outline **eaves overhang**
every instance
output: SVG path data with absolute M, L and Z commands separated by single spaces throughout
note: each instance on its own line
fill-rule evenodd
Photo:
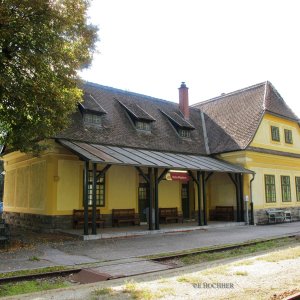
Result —
M 184 170 L 201 171 L 231 173 L 250 174 L 254 172 L 237 165 L 232 164 L 218 159 L 200 155 L 185 154 L 161 151 L 156 151 L 144 149 L 123 147 L 96 144 L 77 141 L 72 141 L 64 139 L 57 139 L 56 141 L 64 147 L 74 153 L 83 160 L 93 163 L 142 167 L 166 168 L 173 169 Z

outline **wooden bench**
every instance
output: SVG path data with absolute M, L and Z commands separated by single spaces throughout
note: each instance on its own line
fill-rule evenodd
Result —
M 140 225 L 140 221 L 139 214 L 137 214 L 135 213 L 135 209 L 112 209 L 112 226 L 114 227 L 115 225 L 119 226 L 121 222 L 122 223 L 131 223 L 134 225 Z
M 73 228 L 77 229 L 79 225 L 83 225 L 84 223 L 84 210 L 82 209 L 74 209 L 73 212 Z M 103 218 L 102 220 L 100 213 L 100 209 L 97 209 L 96 212 L 96 223 L 98 226 L 102 225 L 104 229 L 104 224 L 105 222 Z M 88 210 L 88 224 L 91 225 L 92 223 L 92 210 Z
M 216 206 L 216 207 L 211 213 L 211 220 L 224 221 L 233 221 L 234 219 L 234 207 L 232 206 Z
M 179 213 L 177 207 L 173 207 L 175 208 L 159 208 L 159 218 L 160 222 L 168 223 L 168 221 L 170 221 L 175 220 L 178 224 L 180 220 L 180 222 L 183 223 L 183 218 L 182 213 Z

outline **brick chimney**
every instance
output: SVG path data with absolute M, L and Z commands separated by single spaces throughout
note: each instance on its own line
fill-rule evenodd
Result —
M 185 82 L 182 82 L 180 87 L 179 90 L 179 107 L 181 111 L 182 112 L 185 119 L 189 119 L 189 104 L 188 89 L 186 86 Z

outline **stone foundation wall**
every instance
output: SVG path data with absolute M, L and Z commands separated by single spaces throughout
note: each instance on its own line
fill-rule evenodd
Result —
M 31 230 L 42 232 L 53 232 L 59 229 L 73 229 L 73 216 L 71 215 L 55 216 L 51 216 L 31 214 L 24 213 L 8 212 L 3 212 L 3 219 L 9 224 L 13 226 L 20 227 Z M 103 214 L 102 217 L 105 221 L 105 227 L 112 227 L 112 218 L 111 214 Z
M 268 222 L 268 217 L 266 213 L 266 209 L 262 209 L 258 210 L 254 210 L 254 224 L 267 224 Z M 299 221 L 300 219 L 300 207 L 290 207 L 286 208 L 286 207 L 284 208 L 277 208 L 283 210 L 290 211 L 292 216 L 292 221 Z
M 36 231 L 45 232 L 52 232 L 58 229 L 68 229 L 72 228 L 72 215 L 57 216 L 53 216 L 41 215 L 23 213 L 9 212 L 3 212 L 3 217 L 7 223 L 13 226 L 20 227 Z

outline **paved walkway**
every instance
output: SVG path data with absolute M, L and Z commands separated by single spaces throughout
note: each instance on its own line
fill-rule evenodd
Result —
M 76 265 L 84 263 L 89 263 L 100 262 L 104 265 L 115 263 L 118 261 L 134 261 L 136 257 L 147 255 L 185 250 L 210 246 L 244 242 L 260 238 L 268 238 L 282 236 L 292 234 L 300 234 L 300 222 L 288 223 L 264 226 L 246 226 L 215 228 L 211 228 L 201 231 L 184 232 L 152 235 L 120 239 L 97 240 L 85 241 L 69 241 L 62 243 L 41 244 L 36 246 L 32 249 L 22 249 L 11 252 L 4 252 L 0 253 L 0 272 L 5 272 L 23 269 L 28 269 L 58 265 Z
M 196 222 L 176 223 L 160 224 L 160 230 L 148 230 L 148 225 L 133 226 L 119 227 L 110 227 L 98 229 L 97 235 L 91 235 L 91 229 L 89 229 L 89 235 L 83 235 L 83 229 L 75 229 L 61 230 L 62 233 L 65 233 L 78 237 L 83 240 L 111 239 L 114 238 L 124 238 L 157 234 L 174 233 L 199 230 L 204 230 L 214 228 L 232 227 L 241 226 L 245 226 L 245 222 L 230 222 L 214 221 L 210 221 L 208 225 L 202 226 L 198 226 Z

